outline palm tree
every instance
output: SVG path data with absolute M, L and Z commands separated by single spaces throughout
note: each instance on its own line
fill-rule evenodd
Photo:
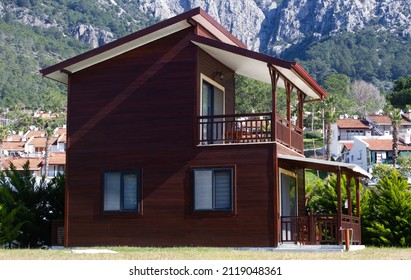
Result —
M 390 104 L 385 107 L 384 111 L 390 118 L 393 131 L 392 132 L 392 140 L 393 160 L 393 164 L 395 168 L 397 166 L 396 165 L 399 153 L 398 143 L 399 131 L 399 126 L 401 122 L 402 118 L 401 111 L 399 108 L 395 108 Z
M 40 128 L 44 130 L 45 134 L 46 141 L 45 146 L 44 163 L 45 171 L 44 173 L 47 178 L 48 174 L 49 166 L 49 162 L 51 143 L 52 145 L 51 140 L 54 136 L 55 134 L 55 129 L 60 126 L 64 123 L 64 119 L 59 115 L 55 113 L 55 118 L 49 119 L 45 119 L 40 117 L 37 122 L 37 124 Z
M 326 160 L 330 160 L 331 158 L 331 150 L 332 134 L 332 130 L 331 125 L 336 122 L 335 104 L 335 100 L 333 97 L 329 97 L 327 101 L 324 102 L 324 109 L 323 107 L 324 113 L 324 114 L 325 136 L 324 134 L 325 139 L 326 153 L 325 151 L 326 156 Z

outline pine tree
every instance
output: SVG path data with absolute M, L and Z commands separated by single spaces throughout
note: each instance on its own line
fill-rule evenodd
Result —
M 411 246 L 411 193 L 408 187 L 407 181 L 399 176 L 398 172 L 394 171 L 390 176 L 385 177 L 379 181 L 375 190 L 368 190 L 364 196 L 362 213 L 363 237 L 363 241 L 367 244 L 379 246 L 386 246 L 407 247 Z

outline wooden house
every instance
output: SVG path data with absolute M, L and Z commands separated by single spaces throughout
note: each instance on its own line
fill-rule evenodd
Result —
M 339 228 L 354 228 L 354 241 L 360 243 L 360 226 L 359 211 L 348 210 L 349 215 L 343 215 L 340 198 L 338 214 L 332 215 L 309 215 L 305 209 L 304 168 L 314 168 L 337 173 L 339 179 L 344 174 L 357 179 L 357 202 L 359 197 L 358 178 L 369 175 L 354 165 L 307 159 L 303 157 L 303 103 L 325 99 L 326 93 L 298 63 L 286 61 L 250 50 L 201 9 L 197 8 L 42 70 L 44 76 L 66 84 L 68 93 L 66 164 L 66 179 L 65 246 L 121 245 L 134 246 L 249 246 L 276 247 L 283 242 L 314 243 L 338 243 L 342 241 Z M 235 78 L 237 74 L 270 84 L 272 89 L 272 112 L 236 114 L 235 101 Z M 277 91 L 279 87 L 285 88 L 287 109 L 283 117 L 276 113 Z M 329 234 L 322 236 L 320 229 L 329 227 Z M 292 111 L 296 112 L 297 120 L 292 123 Z

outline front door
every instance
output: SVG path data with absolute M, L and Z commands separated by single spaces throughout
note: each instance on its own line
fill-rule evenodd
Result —
M 220 87 L 209 82 L 204 79 L 202 81 L 202 93 L 201 116 L 215 116 L 224 114 L 224 90 Z M 223 118 L 209 117 L 207 121 L 202 127 L 202 138 L 208 142 L 206 143 L 218 143 L 223 140 L 224 126 Z
M 280 173 L 281 211 L 281 220 L 282 240 L 286 242 L 297 242 L 297 227 L 296 222 L 298 213 L 297 208 L 297 178 L 294 173 L 282 170 Z

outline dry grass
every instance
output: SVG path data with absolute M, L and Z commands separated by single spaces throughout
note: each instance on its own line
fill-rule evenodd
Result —
M 103 249 L 108 249 L 118 252 L 115 254 L 106 253 L 92 254 L 79 254 L 73 253 L 70 249 L 54 250 L 26 249 L 20 249 L 10 250 L 0 249 L 0 260 L 411 260 L 411 249 L 387 248 L 378 248 L 368 247 L 364 250 L 360 251 L 344 252 L 283 252 L 261 251 L 253 251 L 239 250 L 227 248 L 145 248 L 130 247 L 111 247 Z

